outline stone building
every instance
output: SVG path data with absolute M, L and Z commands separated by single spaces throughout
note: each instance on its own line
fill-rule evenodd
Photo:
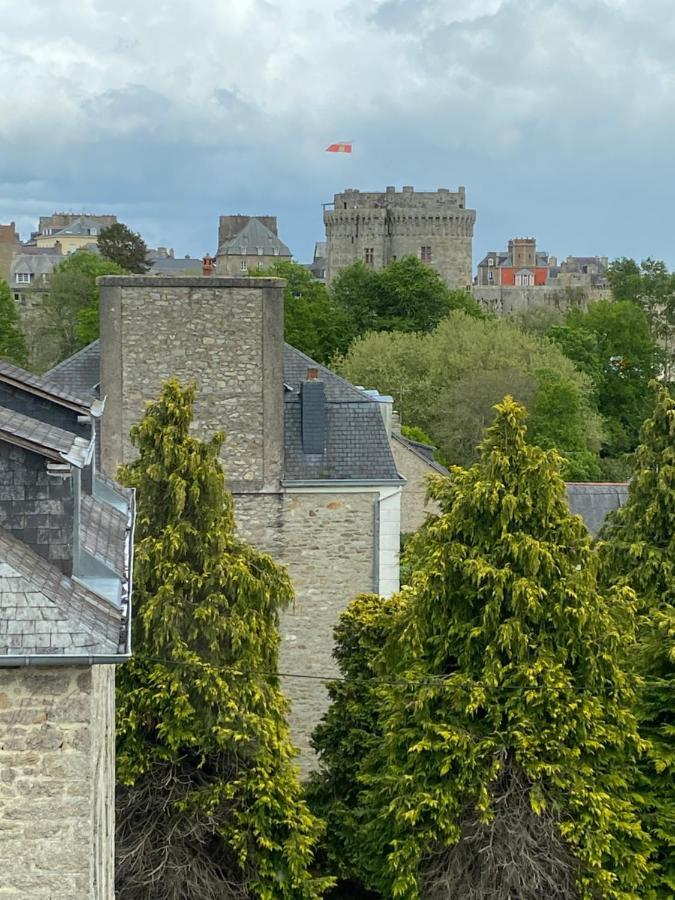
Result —
M 266 269 L 281 259 L 290 260 L 292 255 L 289 249 L 278 237 L 276 216 L 253 217 L 237 215 L 235 216 L 220 216 L 219 225 L 217 263 L 217 272 L 219 276 L 236 276 L 255 275 L 258 271 Z
M 401 192 L 390 186 L 383 192 L 362 192 L 351 188 L 334 195 L 333 203 L 324 205 L 324 219 L 327 247 L 326 279 L 328 283 L 344 268 L 360 260 L 376 269 L 381 269 L 398 258 L 412 254 L 435 268 L 451 289 L 468 288 L 472 279 L 472 242 L 476 211 L 466 208 L 465 188 L 461 187 L 455 192 L 442 188 L 434 192 L 416 192 L 412 186 L 404 186 Z
M 40 248 L 50 248 L 60 244 L 62 252 L 67 255 L 76 250 L 97 244 L 99 234 L 103 228 L 113 224 L 117 221 L 115 216 L 94 216 L 86 215 L 76 216 L 69 214 L 56 214 L 50 217 L 41 217 L 39 229 L 37 233 L 33 235 L 33 243 Z M 56 224 L 62 220 L 67 220 L 67 224 L 62 225 Z
M 12 260 L 20 245 L 19 240 L 19 236 L 16 231 L 15 223 L 12 222 L 6 225 L 0 223 L 0 279 L 10 282 L 10 269 Z
M 340 613 L 357 593 L 374 590 L 388 596 L 397 589 L 402 484 L 389 443 L 386 409 L 377 401 L 283 342 L 283 281 L 265 278 L 156 278 L 145 276 L 108 276 L 100 279 L 101 339 L 48 373 L 49 378 L 63 387 L 93 392 L 98 381 L 106 404 L 102 424 L 102 468 L 110 474 L 132 455 L 128 432 L 142 414 L 145 401 L 158 395 L 162 381 L 173 374 L 183 381 L 194 377 L 200 386 L 193 427 L 203 438 L 222 428 L 228 433 L 222 460 L 235 500 L 238 527 L 243 537 L 287 565 L 296 591 L 296 604 L 282 615 L 280 667 L 287 674 L 282 683 L 292 703 L 290 723 L 305 766 L 310 760 L 309 735 L 328 705 L 322 679 L 336 672 L 332 656 L 332 631 Z
M 95 472 L 95 421 L 103 411 L 99 400 L 78 398 L 18 368 L 0 362 L 0 897 L 27 900 L 114 900 L 114 666 L 129 658 L 130 578 L 133 549 L 133 496 Z

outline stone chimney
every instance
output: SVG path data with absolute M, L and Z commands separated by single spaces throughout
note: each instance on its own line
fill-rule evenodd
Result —
M 216 431 L 225 430 L 228 436 L 223 450 L 223 464 L 233 492 L 277 491 L 282 475 L 284 437 L 283 422 L 283 279 L 244 277 L 158 277 L 138 276 L 106 276 L 99 279 L 101 332 L 101 396 L 107 398 L 102 424 L 102 469 L 113 477 L 119 465 L 136 456 L 129 440 L 130 427 L 142 417 L 145 403 L 158 397 L 163 381 L 175 376 L 184 384 L 194 379 L 199 387 L 194 409 L 194 431 L 208 440 Z

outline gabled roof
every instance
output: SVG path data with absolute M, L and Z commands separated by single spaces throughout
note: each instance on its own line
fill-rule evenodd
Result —
M 225 255 L 240 255 L 245 254 L 256 255 L 258 248 L 262 248 L 262 255 L 288 257 L 292 255 L 289 249 L 276 235 L 259 220 L 253 217 L 247 223 L 241 231 L 233 237 L 223 243 L 218 250 L 218 256 Z
M 0 440 L 23 448 L 58 462 L 67 462 L 79 468 L 89 464 L 94 447 L 93 438 L 89 440 L 78 436 L 73 433 L 4 407 L 0 407 Z
M 566 487 L 571 512 L 581 516 L 591 534 L 596 535 L 601 528 L 608 514 L 626 503 L 628 495 L 628 483 L 568 483 Z
M 71 390 L 81 397 L 96 398 L 97 394 L 95 389 L 100 380 L 100 340 L 95 340 L 45 373 L 43 379 L 60 390 L 67 391 Z
M 46 251 L 38 253 L 32 252 L 21 252 L 15 255 L 10 267 L 10 280 L 15 283 L 17 274 L 30 274 L 37 277 L 50 274 L 60 262 L 64 259 L 63 255 L 52 248 L 40 248 Z
M 28 546 L 0 528 L 0 665 L 19 664 L 42 656 L 59 658 L 100 656 L 114 658 L 126 652 L 125 610 L 110 604 L 79 583 L 63 575 L 61 571 L 38 555 Z
M 420 459 L 438 474 L 449 475 L 448 470 L 434 459 L 434 453 L 436 449 L 432 446 L 415 441 L 405 437 L 400 432 L 392 431 L 392 438 Z
M 46 376 L 42 377 L 36 375 L 0 359 L 0 381 L 8 384 L 81 414 L 97 417 L 101 415 L 103 406 L 100 401 L 90 396 L 81 397 L 71 393 L 56 384 Z

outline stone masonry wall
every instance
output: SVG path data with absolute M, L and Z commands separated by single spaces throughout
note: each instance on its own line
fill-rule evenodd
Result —
M 0 900 L 113 900 L 114 759 L 114 680 L 113 667 L 0 668 Z
M 296 493 L 281 495 L 235 496 L 238 529 L 242 537 L 287 565 L 296 595 L 295 606 L 281 614 L 280 671 L 314 678 L 282 678 L 282 686 L 291 703 L 290 722 L 293 741 L 300 750 L 299 764 L 305 773 L 314 765 L 314 758 L 309 741 L 312 731 L 327 709 L 328 699 L 324 684 L 319 678 L 335 674 L 336 670 L 332 656 L 333 631 L 340 614 L 358 593 L 372 591 L 375 585 L 374 537 L 376 492 L 344 493 L 337 490 L 333 493 Z
M 439 512 L 439 506 L 433 501 L 427 501 L 426 497 L 427 487 L 427 477 L 435 471 L 414 453 L 394 439 L 390 443 L 398 472 L 407 480 L 401 495 L 401 534 L 408 534 L 417 530 L 424 522 L 428 514 Z
M 102 427 L 102 468 L 113 476 L 119 464 L 134 457 L 128 436 L 131 427 L 142 415 L 146 401 L 156 398 L 163 381 L 174 375 L 184 382 L 195 378 L 199 387 L 193 429 L 206 438 L 227 424 L 228 438 L 222 455 L 227 459 L 227 475 L 235 491 L 277 487 L 281 476 L 283 441 L 283 280 L 257 278 L 109 276 L 100 279 L 101 335 L 101 395 L 107 397 Z

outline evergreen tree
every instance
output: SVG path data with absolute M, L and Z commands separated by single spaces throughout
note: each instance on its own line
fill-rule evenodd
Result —
M 18 315 L 15 303 L 8 285 L 5 281 L 0 280 L 0 357 L 20 366 L 25 366 L 28 359 L 28 352 L 25 338 L 20 328 Z
M 642 767 L 641 788 L 645 795 L 647 810 L 646 823 L 657 845 L 657 895 L 665 900 L 675 895 L 675 403 L 664 387 L 658 387 L 657 403 L 652 417 L 643 426 L 626 506 L 614 513 L 602 533 L 607 542 L 602 548 L 605 570 L 610 581 L 631 586 L 638 595 L 642 613 L 636 656 L 637 667 L 644 680 L 640 695 L 640 725 L 642 734 L 650 743 L 650 752 Z
M 320 759 L 320 770 L 312 775 L 307 787 L 307 794 L 313 811 L 327 822 L 322 848 L 327 868 L 348 882 L 365 881 L 367 876 L 362 869 L 360 835 L 363 824 L 359 798 L 361 788 L 359 777 L 365 758 L 381 739 L 378 699 L 376 690 L 379 654 L 404 603 L 402 594 L 386 599 L 372 594 L 364 594 L 353 600 L 340 618 L 334 632 L 334 655 L 343 677 L 328 684 L 331 706 L 313 734 L 312 743 Z
M 103 257 L 117 264 L 128 272 L 140 274 L 147 272 L 150 266 L 147 260 L 147 247 L 140 234 L 134 232 L 127 226 L 121 223 L 115 223 L 100 230 L 97 245 Z
M 359 867 L 384 897 L 479 900 L 572 900 L 637 900 L 647 869 L 648 843 L 633 809 L 629 783 L 641 745 L 633 712 L 634 684 L 623 663 L 634 636 L 634 594 L 623 586 L 603 592 L 597 586 L 597 559 L 582 520 L 569 514 L 558 454 L 527 444 L 523 408 L 506 397 L 481 446 L 479 461 L 469 469 L 452 468 L 451 477 L 432 480 L 432 493 L 442 510 L 413 537 L 409 551 L 417 560 L 401 615 L 384 649 L 377 692 L 380 739 L 359 768 L 358 823 L 364 823 L 351 846 L 360 845 Z
M 218 459 L 223 434 L 205 443 L 189 435 L 195 386 L 183 387 L 172 378 L 131 434 L 139 459 L 122 469 L 123 482 L 137 489 L 133 628 L 134 658 L 119 672 L 118 707 L 117 897 L 122 900 L 206 900 L 228 898 L 295 900 L 320 897 L 327 883 L 313 878 L 308 869 L 320 828 L 302 798 L 285 719 L 287 705 L 281 693 L 277 673 L 279 608 L 292 601 L 292 589 L 284 569 L 235 537 L 233 506 Z

